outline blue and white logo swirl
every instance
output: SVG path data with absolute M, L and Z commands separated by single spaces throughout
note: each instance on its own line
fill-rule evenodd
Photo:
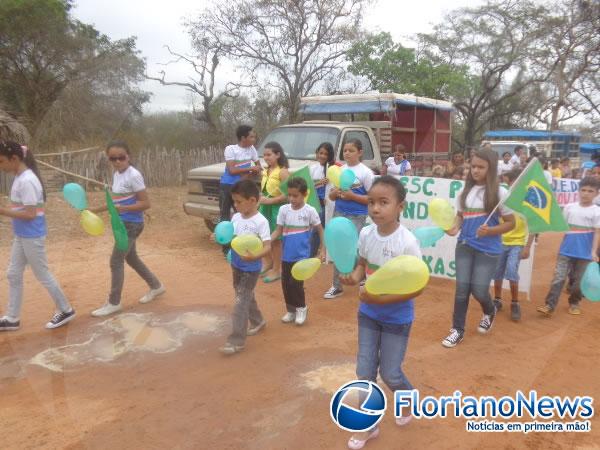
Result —
M 387 401 L 384 393 L 375 382 L 363 380 L 354 380 L 339 388 L 332 398 L 330 408 L 330 413 L 333 421 L 341 428 L 347 431 L 356 432 L 365 431 L 370 429 L 374 426 L 382 419 L 386 409 Z

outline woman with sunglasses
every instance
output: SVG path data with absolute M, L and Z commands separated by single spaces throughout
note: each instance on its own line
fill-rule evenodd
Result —
M 122 251 L 114 247 L 110 261 L 111 275 L 111 290 L 107 302 L 101 307 L 92 312 L 92 316 L 101 317 L 115 313 L 121 310 L 121 295 L 124 282 L 124 263 L 127 262 L 144 280 L 151 289 L 138 301 L 143 304 L 148 303 L 164 293 L 165 289 L 157 278 L 140 259 L 136 250 L 136 240 L 142 232 L 144 227 L 144 211 L 150 208 L 150 203 L 142 174 L 131 165 L 128 145 L 122 141 L 113 141 L 107 147 L 106 152 L 109 160 L 114 169 L 112 189 L 112 198 L 116 208 L 127 230 L 129 243 L 127 251 Z M 100 212 L 108 210 L 106 205 L 91 209 L 92 212 Z

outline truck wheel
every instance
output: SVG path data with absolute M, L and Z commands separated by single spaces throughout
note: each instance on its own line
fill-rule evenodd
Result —
M 219 221 L 219 219 L 217 218 L 215 219 L 204 219 L 204 220 L 206 227 L 211 231 L 209 232 L 214 232 L 216 225 Z

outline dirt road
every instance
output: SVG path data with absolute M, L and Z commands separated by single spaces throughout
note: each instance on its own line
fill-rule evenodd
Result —
M 151 191 L 153 208 L 138 247 L 143 259 L 161 279 L 169 292 L 152 304 L 140 305 L 137 300 L 145 291 L 144 283 L 127 268 L 123 314 L 105 320 L 92 318 L 89 312 L 105 301 L 109 285 L 110 237 L 90 238 L 80 230 L 76 214 L 54 195 L 48 205 L 50 236 L 47 244 L 51 267 L 79 314 L 70 325 L 51 332 L 42 327 L 54 312 L 50 299 L 28 270 L 26 274 L 26 291 L 21 330 L 0 336 L 0 419 L 3 449 L 46 448 L 91 449 L 344 449 L 349 435 L 332 424 L 328 410 L 331 394 L 343 383 L 353 379 L 357 337 L 355 292 L 348 290 L 344 297 L 328 302 L 320 296 L 329 287 L 332 267 L 325 267 L 306 284 L 309 312 L 307 324 L 301 328 L 279 322 L 284 310 L 280 286 L 260 283 L 256 295 L 269 324 L 263 333 L 248 339 L 246 352 L 227 358 L 217 352 L 229 331 L 232 305 L 231 271 L 218 248 L 212 244 L 202 223 L 181 213 L 184 190 L 160 189 Z M 515 390 L 537 390 L 540 394 L 600 396 L 600 305 L 585 301 L 581 317 L 567 315 L 566 298 L 562 298 L 554 318 L 540 318 L 534 308 L 543 301 L 552 274 L 560 235 L 543 235 L 537 248 L 532 302 L 523 302 L 523 322 L 513 324 L 503 310 L 489 336 L 479 336 L 475 330 L 481 312 L 475 303 L 470 307 L 465 342 L 450 351 L 439 344 L 450 326 L 453 298 L 453 282 L 434 279 L 416 303 L 416 315 L 404 368 L 410 380 L 425 395 L 451 395 L 456 389 L 471 395 L 514 395 Z M 417 448 L 479 448 L 600 449 L 600 422 L 593 418 L 591 433 L 466 433 L 464 419 L 417 420 L 400 430 L 389 413 L 384 419 L 380 437 L 367 445 L 369 449 Z M 10 228 L 6 221 L 0 224 L 0 268 L 5 271 L 10 247 Z M 5 309 L 7 283 L 5 276 L 0 277 L 1 313 Z

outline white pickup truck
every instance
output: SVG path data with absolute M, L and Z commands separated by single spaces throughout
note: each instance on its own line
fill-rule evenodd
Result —
M 271 141 L 276 141 L 282 146 L 289 160 L 291 172 L 308 164 L 314 163 L 317 146 L 325 141 L 332 144 L 336 152 L 336 160 L 343 161 L 343 155 L 342 151 L 344 143 L 351 139 L 359 139 L 363 146 L 363 162 L 377 173 L 382 165 L 382 156 L 379 151 L 380 147 L 375 134 L 370 126 L 346 122 L 320 121 L 307 121 L 302 123 L 283 126 L 274 129 L 263 139 L 258 147 L 258 152 L 261 156 L 264 144 Z M 221 163 L 192 169 L 188 174 L 188 193 L 186 201 L 183 206 L 187 214 L 203 218 L 208 228 L 212 231 L 219 220 L 220 213 L 219 206 L 219 188 L 220 178 L 225 168 L 225 163 Z

